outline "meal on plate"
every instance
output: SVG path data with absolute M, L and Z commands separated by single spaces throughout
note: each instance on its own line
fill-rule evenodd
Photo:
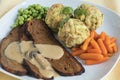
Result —
M 55 77 L 62 76 L 71 76 L 80 75 L 85 72 L 84 66 L 74 57 L 79 57 L 79 58 L 84 60 L 86 65 L 97 64 L 106 61 L 115 53 L 118 51 L 116 43 L 116 39 L 115 37 L 111 37 L 104 32 L 101 32 L 101 34 L 98 34 L 95 30 L 99 28 L 103 23 L 104 19 L 103 13 L 97 8 L 94 6 L 87 4 L 83 4 L 74 10 L 73 11 L 72 7 L 66 6 L 62 4 L 53 4 L 50 8 L 48 7 L 44 7 L 39 4 L 34 4 L 29 6 L 29 7 L 25 9 L 21 8 L 19 11 L 18 16 L 15 22 L 12 27 L 13 28 L 5 38 L 1 41 L 0 48 L 0 52 L 1 64 L 2 68 L 11 73 L 22 76 L 27 74 L 31 76 L 33 76 L 37 78 L 48 80 L 54 79 Z M 66 49 L 67 48 L 71 49 L 72 53 L 72 54 Z M 63 42 L 63 44 L 60 43 Z

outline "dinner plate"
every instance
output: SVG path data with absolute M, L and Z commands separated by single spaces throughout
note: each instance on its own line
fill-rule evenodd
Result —
M 100 6 L 90 3 L 79 0 L 28 0 L 24 2 L 23 3 L 18 5 L 11 10 L 3 16 L 0 20 L 0 41 L 8 34 L 11 29 L 11 25 L 15 22 L 15 17 L 16 19 L 18 11 L 20 8 L 24 8 L 28 6 L 28 5 L 35 4 L 41 4 L 43 6 L 50 6 L 55 3 L 61 3 L 67 6 L 69 6 L 73 7 L 73 9 L 77 8 L 80 4 L 85 3 L 91 4 L 97 7 L 101 10 L 105 17 L 104 23 L 101 27 L 97 29 L 97 32 L 100 33 L 102 31 L 104 31 L 111 36 L 116 37 L 117 39 L 118 52 L 113 55 L 109 60 L 103 63 L 95 65 L 85 65 L 83 61 L 79 60 L 79 62 L 81 62 L 85 69 L 85 73 L 84 73 L 81 75 L 74 76 L 70 76 L 66 77 L 62 76 L 55 78 L 55 80 L 99 80 L 104 78 L 107 74 L 111 72 L 111 71 L 114 67 L 118 61 L 120 54 L 120 16 L 117 15 L 117 14 L 110 10 Z M 38 79 L 28 76 L 17 76 L 10 73 L 6 71 L 1 68 L 0 69 L 0 70 L 10 75 L 18 78 L 22 80 L 36 80 Z

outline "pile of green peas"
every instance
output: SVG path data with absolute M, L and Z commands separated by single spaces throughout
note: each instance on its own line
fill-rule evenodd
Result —
M 14 28 L 20 25 L 22 25 L 26 22 L 33 19 L 40 19 L 44 20 L 47 12 L 49 9 L 49 7 L 44 7 L 39 4 L 32 4 L 34 5 L 30 5 L 25 9 L 21 8 L 18 12 L 18 14 L 14 24 L 13 24 L 12 28 Z

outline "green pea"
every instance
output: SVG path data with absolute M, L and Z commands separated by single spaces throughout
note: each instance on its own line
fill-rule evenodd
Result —
M 40 14 L 39 17 L 38 15 L 36 19 L 41 19 L 42 17 Z
M 27 15 L 28 19 L 31 15 L 29 14 Z
M 24 9 L 22 8 L 18 11 L 21 13 L 25 12 L 24 11 Z
M 22 25 L 24 22 L 23 21 L 19 21 L 19 25 Z
M 36 6 L 35 4 L 35 9 L 38 10 L 42 9 L 41 8 L 41 7 L 38 3 Z
M 40 14 L 44 14 L 45 13 L 43 8 L 41 8 L 40 12 L 39 10 Z
M 28 18 L 27 21 L 30 21 L 31 19 L 32 18 Z
M 32 16 L 35 18 L 38 14 L 37 13 L 33 13 Z
M 23 17 L 25 18 L 29 17 L 28 16 L 24 14 Z
M 24 18 L 23 16 L 22 16 L 18 16 L 18 20 L 22 20 L 23 22 Z
M 31 8 L 32 13 L 36 12 L 35 11 L 35 9 L 33 8 Z
M 38 14 L 40 12 L 37 10 L 34 12 Z
M 49 10 L 49 7 L 45 7 L 43 8 L 45 12 Z
M 28 10 L 24 10 L 24 14 L 28 14 L 30 12 Z
M 34 18 L 31 16 L 27 18 L 27 21 L 32 20 Z
M 32 13 L 31 9 L 30 11 L 29 9 L 28 14 L 30 14 L 31 16 Z
M 72 14 L 73 10 L 71 7 L 64 7 L 62 12 L 64 13 L 62 14 Z

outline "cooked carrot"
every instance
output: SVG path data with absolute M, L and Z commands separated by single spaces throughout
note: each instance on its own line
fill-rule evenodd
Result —
M 104 40 L 104 44 L 106 48 L 109 53 L 113 53 L 113 50 L 111 46 L 110 48 L 111 41 L 109 36 L 106 36 L 106 40 Z
M 88 38 L 87 38 L 81 47 L 82 50 L 86 50 L 91 40 L 91 37 L 90 37 Z
M 109 46 L 111 47 L 115 46 L 115 43 L 111 43 Z
M 109 57 L 113 56 L 113 53 L 109 53 L 107 54 L 108 56 Z
M 108 46 L 112 48 L 113 48 L 113 52 L 117 52 L 117 47 L 116 43 L 112 43 Z
M 87 49 L 87 52 L 90 53 L 101 53 L 101 50 L 97 49 Z
M 73 52 L 72 53 L 73 56 L 78 56 L 84 52 L 86 52 L 84 50 L 80 49 L 78 50 L 77 50 Z
M 98 37 L 98 35 L 96 31 L 94 30 L 93 29 L 94 35 L 94 39 L 97 39 Z
M 111 43 L 116 42 L 116 38 L 115 37 L 111 37 L 113 38 L 110 38 Z
M 97 42 L 96 42 L 93 38 L 90 42 L 92 46 L 96 49 L 100 50 L 100 48 Z
M 74 47 L 73 46 L 72 51 L 75 51 L 79 49 L 79 48 Z
M 104 43 L 108 46 L 111 42 L 110 37 L 111 36 L 106 35 Z
M 101 32 L 100 36 L 99 37 L 100 39 L 105 40 L 106 35 L 105 32 Z
M 115 44 L 114 43 L 113 49 L 114 53 L 118 51 L 117 45 Z
M 81 59 L 88 60 L 86 59 L 91 60 L 98 60 L 104 57 L 103 56 L 102 54 L 90 53 L 83 53 L 79 56 Z
M 108 57 L 103 57 L 102 59 L 98 60 L 85 60 L 85 64 L 89 65 L 98 64 L 106 61 L 110 58 Z
M 94 30 L 91 30 L 90 35 L 91 38 L 94 38 L 95 34 L 94 35 Z
M 106 45 L 107 50 L 109 53 L 113 53 L 113 49 L 112 46 L 111 48 L 109 44 L 107 47 Z
M 98 39 L 97 41 L 99 45 L 104 56 L 107 56 L 107 50 L 102 40 L 103 39 Z

